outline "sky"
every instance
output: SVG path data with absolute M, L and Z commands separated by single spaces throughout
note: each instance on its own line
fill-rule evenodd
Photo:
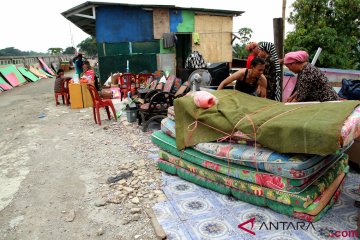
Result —
M 60 14 L 69 9 L 86 2 L 85 0 L 68 0 L 54 1 L 34 0 L 30 1 L 18 0 L 10 0 L 2 3 L 2 10 L 0 16 L 1 27 L 0 40 L 0 49 L 10 47 L 14 47 L 22 51 L 26 51 L 47 52 L 48 48 L 59 47 L 64 49 L 71 46 L 76 46 L 89 36 L 76 26 Z M 282 6 L 283 0 L 252 0 L 248 1 L 242 0 L 155 0 L 148 1 L 144 0 L 103 0 L 99 2 L 115 2 L 139 4 L 155 4 L 174 5 L 182 7 L 186 7 L 233 10 L 246 12 L 242 16 L 234 18 L 233 27 L 233 32 L 237 32 L 240 28 L 247 27 L 253 30 L 251 41 L 268 41 L 273 42 L 273 18 L 278 18 L 282 16 Z M 288 16 L 291 11 L 291 5 L 294 0 L 287 0 L 286 15 Z M 285 32 L 292 31 L 294 26 L 285 24 Z

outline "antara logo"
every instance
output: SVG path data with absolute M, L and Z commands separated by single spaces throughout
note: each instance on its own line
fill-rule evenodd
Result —
M 286 230 L 308 230 L 311 226 L 315 231 L 315 229 L 314 225 L 310 222 L 269 222 L 268 224 L 264 222 L 262 222 L 259 228 L 259 230 Z M 255 235 L 255 231 L 252 231 L 254 227 L 255 217 L 252 218 L 238 225 L 238 228 L 242 229 L 250 234 Z M 251 225 L 249 229 L 244 226 L 250 223 Z
M 297 223 L 291 222 L 275 222 L 277 223 L 270 222 L 267 226 L 265 222 L 263 222 L 260 227 L 259 229 L 260 231 L 263 227 L 267 229 L 265 230 L 300 230 L 300 229 L 304 230 L 308 230 L 310 226 L 315 230 L 315 228 L 311 222 L 295 222 Z
M 255 235 L 255 232 L 251 231 L 253 229 L 254 225 L 255 217 L 251 218 L 251 219 L 244 222 L 238 225 L 238 229 L 239 228 L 253 235 Z M 251 230 L 250 230 L 246 228 L 244 228 L 244 224 L 245 225 L 249 223 L 251 223 Z

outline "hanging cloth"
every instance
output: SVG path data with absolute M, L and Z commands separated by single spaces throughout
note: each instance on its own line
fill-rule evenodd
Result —
M 164 48 L 170 48 L 175 46 L 175 33 L 164 33 L 163 36 L 163 44 Z

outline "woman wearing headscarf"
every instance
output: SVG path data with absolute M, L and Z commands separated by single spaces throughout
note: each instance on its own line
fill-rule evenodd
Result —
M 265 68 L 264 73 L 263 73 L 267 80 L 267 98 L 272 100 L 281 101 L 281 89 L 280 85 L 281 77 L 281 69 L 280 64 L 276 50 L 274 44 L 270 42 L 259 42 L 259 46 L 260 50 L 259 56 L 263 58 L 265 61 Z
M 247 56 L 246 68 L 250 69 L 251 67 L 251 62 L 254 58 L 258 56 L 260 50 L 259 49 L 259 45 L 255 42 L 251 42 L 245 46 L 245 48 L 249 53 L 248 58 Z
M 319 101 L 321 102 L 326 101 L 333 101 L 338 100 L 338 96 L 334 89 L 329 85 L 328 80 L 324 74 L 317 68 L 309 63 L 308 62 L 308 53 L 304 51 L 297 51 L 295 52 L 290 52 L 286 54 L 284 59 L 284 63 L 292 72 L 297 73 L 297 82 L 293 93 L 287 100 L 287 102 L 296 102 Z

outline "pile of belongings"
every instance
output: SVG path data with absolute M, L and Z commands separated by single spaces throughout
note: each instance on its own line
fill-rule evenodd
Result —
M 161 170 L 220 193 L 230 195 L 242 201 L 269 208 L 277 212 L 312 222 L 318 221 L 337 200 L 340 194 L 348 168 L 348 157 L 344 152 L 360 134 L 360 109 L 358 101 L 286 104 L 245 94 L 231 90 L 212 91 L 217 104 L 209 108 L 200 108 L 196 105 L 192 96 L 185 96 L 176 100 L 173 107 L 168 109 L 168 117 L 162 121 L 161 131 L 154 132 L 152 136 L 153 143 L 160 147 L 158 165 Z

